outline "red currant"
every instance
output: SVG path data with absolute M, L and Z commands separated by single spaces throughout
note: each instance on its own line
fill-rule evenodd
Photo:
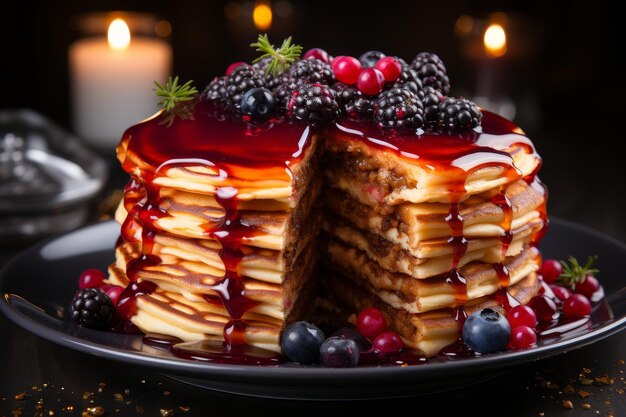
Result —
M 395 332 L 391 331 L 387 331 L 378 335 L 373 341 L 372 346 L 373 350 L 380 353 L 384 355 L 391 355 L 399 352 L 404 346 L 404 345 L 399 335 Z
M 563 271 L 563 268 L 561 264 L 558 260 L 551 259 L 547 259 L 543 261 L 543 262 L 541 267 L 539 271 L 543 278 L 546 283 L 554 283 L 559 277 Z
M 387 322 L 386 318 L 382 312 L 376 308 L 370 307 L 362 310 L 357 317 L 357 329 L 360 334 L 371 340 L 387 330 Z
M 567 317 L 581 317 L 590 315 L 591 311 L 591 303 L 588 298 L 581 294 L 573 294 L 564 302 L 563 309 L 563 314 Z
M 367 68 L 362 71 L 358 76 L 357 85 L 358 89 L 364 94 L 372 96 L 379 94 L 382 90 L 384 86 L 385 82 L 385 78 L 383 74 L 379 69 L 375 68 Z
M 574 288 L 574 292 L 583 295 L 588 298 L 591 298 L 593 294 L 597 292 L 600 288 L 600 284 L 598 280 L 594 277 L 590 275 L 586 275 L 582 282 L 575 284 Z
M 402 67 L 400 63 L 397 59 L 393 57 L 388 56 L 382 58 L 375 64 L 375 68 L 379 69 L 383 74 L 386 82 L 394 82 L 398 78 L 402 71 Z
M 536 328 L 537 322 L 537 318 L 535 313 L 529 306 L 519 305 L 512 308 L 509 312 L 507 316 L 511 329 L 520 326 L 525 326 L 533 329 Z
M 511 334 L 509 340 L 509 344 L 510 348 L 515 349 L 521 349 L 530 347 L 536 344 L 537 336 L 534 330 L 530 327 L 521 325 L 512 329 Z
M 327 52 L 324 50 L 320 48 L 313 48 L 311 49 L 310 49 L 304 54 L 303 59 L 318 59 L 325 63 L 330 63 L 330 58 Z
M 241 66 L 247 66 L 249 65 L 245 62 L 240 62 L 235 62 L 229 65 L 226 70 L 225 75 L 228 76 L 238 67 Z
M 337 80 L 347 84 L 352 84 L 356 83 L 360 73 L 361 73 L 362 67 L 361 63 L 356 58 L 348 56 L 342 56 L 334 59 L 331 65 L 333 71 Z
M 533 297 L 527 305 L 534 311 L 536 316 L 539 321 L 544 322 L 550 322 L 558 319 L 559 315 L 558 309 L 555 303 L 552 299 L 547 296 L 542 294 L 537 296 Z
M 571 293 L 568 289 L 562 286 L 556 285 L 550 285 L 550 287 L 555 295 L 559 300 L 564 301 L 568 298 L 570 297 Z
M 109 297 L 113 304 L 114 305 L 116 306 L 120 296 L 124 289 L 123 287 L 115 285 L 111 285 L 108 289 L 105 290 L 105 292 Z
M 80 289 L 89 288 L 97 288 L 103 285 L 105 277 L 104 273 L 100 270 L 95 268 L 89 268 L 84 271 L 80 276 L 78 285 Z

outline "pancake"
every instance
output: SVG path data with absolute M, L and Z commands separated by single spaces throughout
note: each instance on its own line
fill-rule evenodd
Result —
M 328 314 L 342 318 L 349 321 L 354 321 L 354 315 L 363 309 L 369 307 L 375 307 L 383 312 L 391 329 L 396 330 L 406 345 L 421 352 L 428 357 L 434 356 L 442 349 L 458 340 L 461 328 L 461 324 L 455 317 L 457 313 L 455 309 L 442 309 L 424 313 L 412 313 L 400 308 L 393 307 L 379 298 L 369 287 L 360 284 L 340 273 L 326 275 L 322 282 L 329 295 L 329 303 L 333 308 Z M 531 273 L 520 281 L 508 289 L 508 294 L 522 304 L 526 304 L 533 297 L 538 294 L 541 287 L 541 281 L 535 273 Z M 470 301 L 463 306 L 463 311 L 468 315 L 477 310 L 488 307 L 506 313 L 494 295 L 479 298 Z

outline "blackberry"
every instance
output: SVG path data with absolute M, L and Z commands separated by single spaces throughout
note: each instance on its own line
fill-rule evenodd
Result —
M 430 86 L 440 91 L 445 97 L 450 91 L 450 82 L 446 72 L 445 66 L 443 62 L 436 54 L 425 52 L 421 52 L 416 56 L 411 65 L 416 72 L 424 87 Z
M 422 87 L 422 83 L 418 76 L 416 72 L 408 66 L 408 64 L 404 63 L 402 71 L 392 86 L 392 88 L 401 88 L 408 89 L 416 95 Z
M 422 88 L 417 93 L 418 97 L 422 103 L 424 110 L 425 120 L 427 124 L 432 124 L 437 121 L 438 113 L 439 104 L 440 105 L 444 98 L 442 94 L 437 90 L 430 86 Z
M 266 70 L 268 66 L 273 59 L 273 58 L 269 57 L 265 57 L 252 65 L 257 73 L 263 76 L 265 84 L 265 87 L 271 91 L 275 89 L 279 85 L 281 81 L 281 76 L 276 76 L 271 73 L 266 74 Z
M 386 56 L 383 52 L 372 50 L 374 51 L 369 51 L 364 53 L 359 57 L 359 61 L 364 69 L 374 67 L 378 60 Z
M 274 95 L 279 102 L 287 105 L 294 91 L 303 84 L 309 84 L 318 83 L 326 85 L 332 85 L 335 81 L 334 73 L 329 65 L 318 59 L 308 59 L 295 62 L 286 73 L 283 74 L 274 90 Z
M 287 107 L 289 114 L 296 118 L 311 124 L 318 125 L 326 123 L 331 121 L 337 117 L 339 113 L 339 106 L 335 98 L 334 92 L 326 85 L 316 83 L 302 85 L 294 91 Z
M 272 62 L 273 58 L 268 56 L 261 59 L 252 65 L 255 70 L 258 74 L 265 74 L 265 72 L 270 63 Z
M 69 308 L 70 314 L 70 318 L 79 325 L 91 328 L 102 329 L 106 328 L 112 324 L 115 316 L 115 307 L 111 301 L 107 294 L 98 289 L 90 288 L 81 289 L 76 292 Z
M 252 88 L 264 87 L 264 78 L 258 74 L 252 66 L 240 66 L 235 69 L 226 79 L 225 83 L 227 95 L 231 105 L 238 109 L 240 108 L 241 101 L 245 93 Z
M 472 101 L 462 98 L 446 97 L 440 104 L 438 108 L 437 123 L 441 128 L 455 130 L 468 130 L 480 125 L 482 117 L 482 113 Z
M 374 103 L 360 91 L 356 87 L 348 85 L 344 83 L 338 82 L 331 87 L 335 93 L 336 100 L 342 113 L 352 119 L 358 120 L 368 118 L 373 114 Z
M 375 118 L 382 127 L 386 127 L 399 129 L 406 128 L 421 128 L 424 124 L 424 113 L 422 103 L 416 95 L 408 89 L 402 88 L 392 88 L 380 94 L 376 104 L 374 114 Z
M 227 77 L 221 76 L 213 79 L 207 86 L 204 90 L 201 95 L 201 99 L 210 101 L 219 100 L 227 100 L 227 94 L 225 82 Z

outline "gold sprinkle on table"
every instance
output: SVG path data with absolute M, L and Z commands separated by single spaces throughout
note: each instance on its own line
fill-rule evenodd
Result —
M 581 384 L 584 385 L 588 386 L 593 384 L 593 380 L 588 378 L 584 378 L 581 380 Z
M 571 394 L 575 393 L 575 390 L 573 386 L 571 385 L 567 385 L 566 387 L 565 385 L 563 392 L 566 394 Z
M 84 410 L 81 415 L 83 417 L 99 417 L 104 415 L 104 408 L 100 406 L 95 406 L 97 407 L 91 407 Z
M 588 410 L 592 407 L 591 406 L 589 403 L 583 403 L 582 406 L 583 409 Z
M 161 417 L 170 417 L 174 415 L 175 411 L 174 409 L 160 409 L 160 413 Z
M 590 394 L 590 393 L 586 391 L 582 390 L 580 390 L 579 389 L 578 394 L 581 398 L 585 398 L 591 395 Z
M 563 407 L 567 409 L 573 409 L 573 405 L 571 401 L 569 400 L 563 400 L 562 403 Z

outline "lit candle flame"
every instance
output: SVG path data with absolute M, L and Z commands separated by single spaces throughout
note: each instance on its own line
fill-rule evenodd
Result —
M 253 20 L 255 25 L 258 30 L 265 30 L 269 29 L 272 23 L 272 10 L 269 4 L 262 2 L 255 4 L 253 12 Z
M 503 56 L 507 50 L 507 42 L 506 33 L 503 27 L 499 24 L 491 24 L 487 29 L 484 34 L 484 44 L 486 52 L 492 57 L 494 58 Z
M 131 38 L 129 28 L 125 21 L 121 18 L 117 18 L 110 23 L 108 30 L 108 42 L 110 47 L 115 50 L 123 50 L 128 48 Z

